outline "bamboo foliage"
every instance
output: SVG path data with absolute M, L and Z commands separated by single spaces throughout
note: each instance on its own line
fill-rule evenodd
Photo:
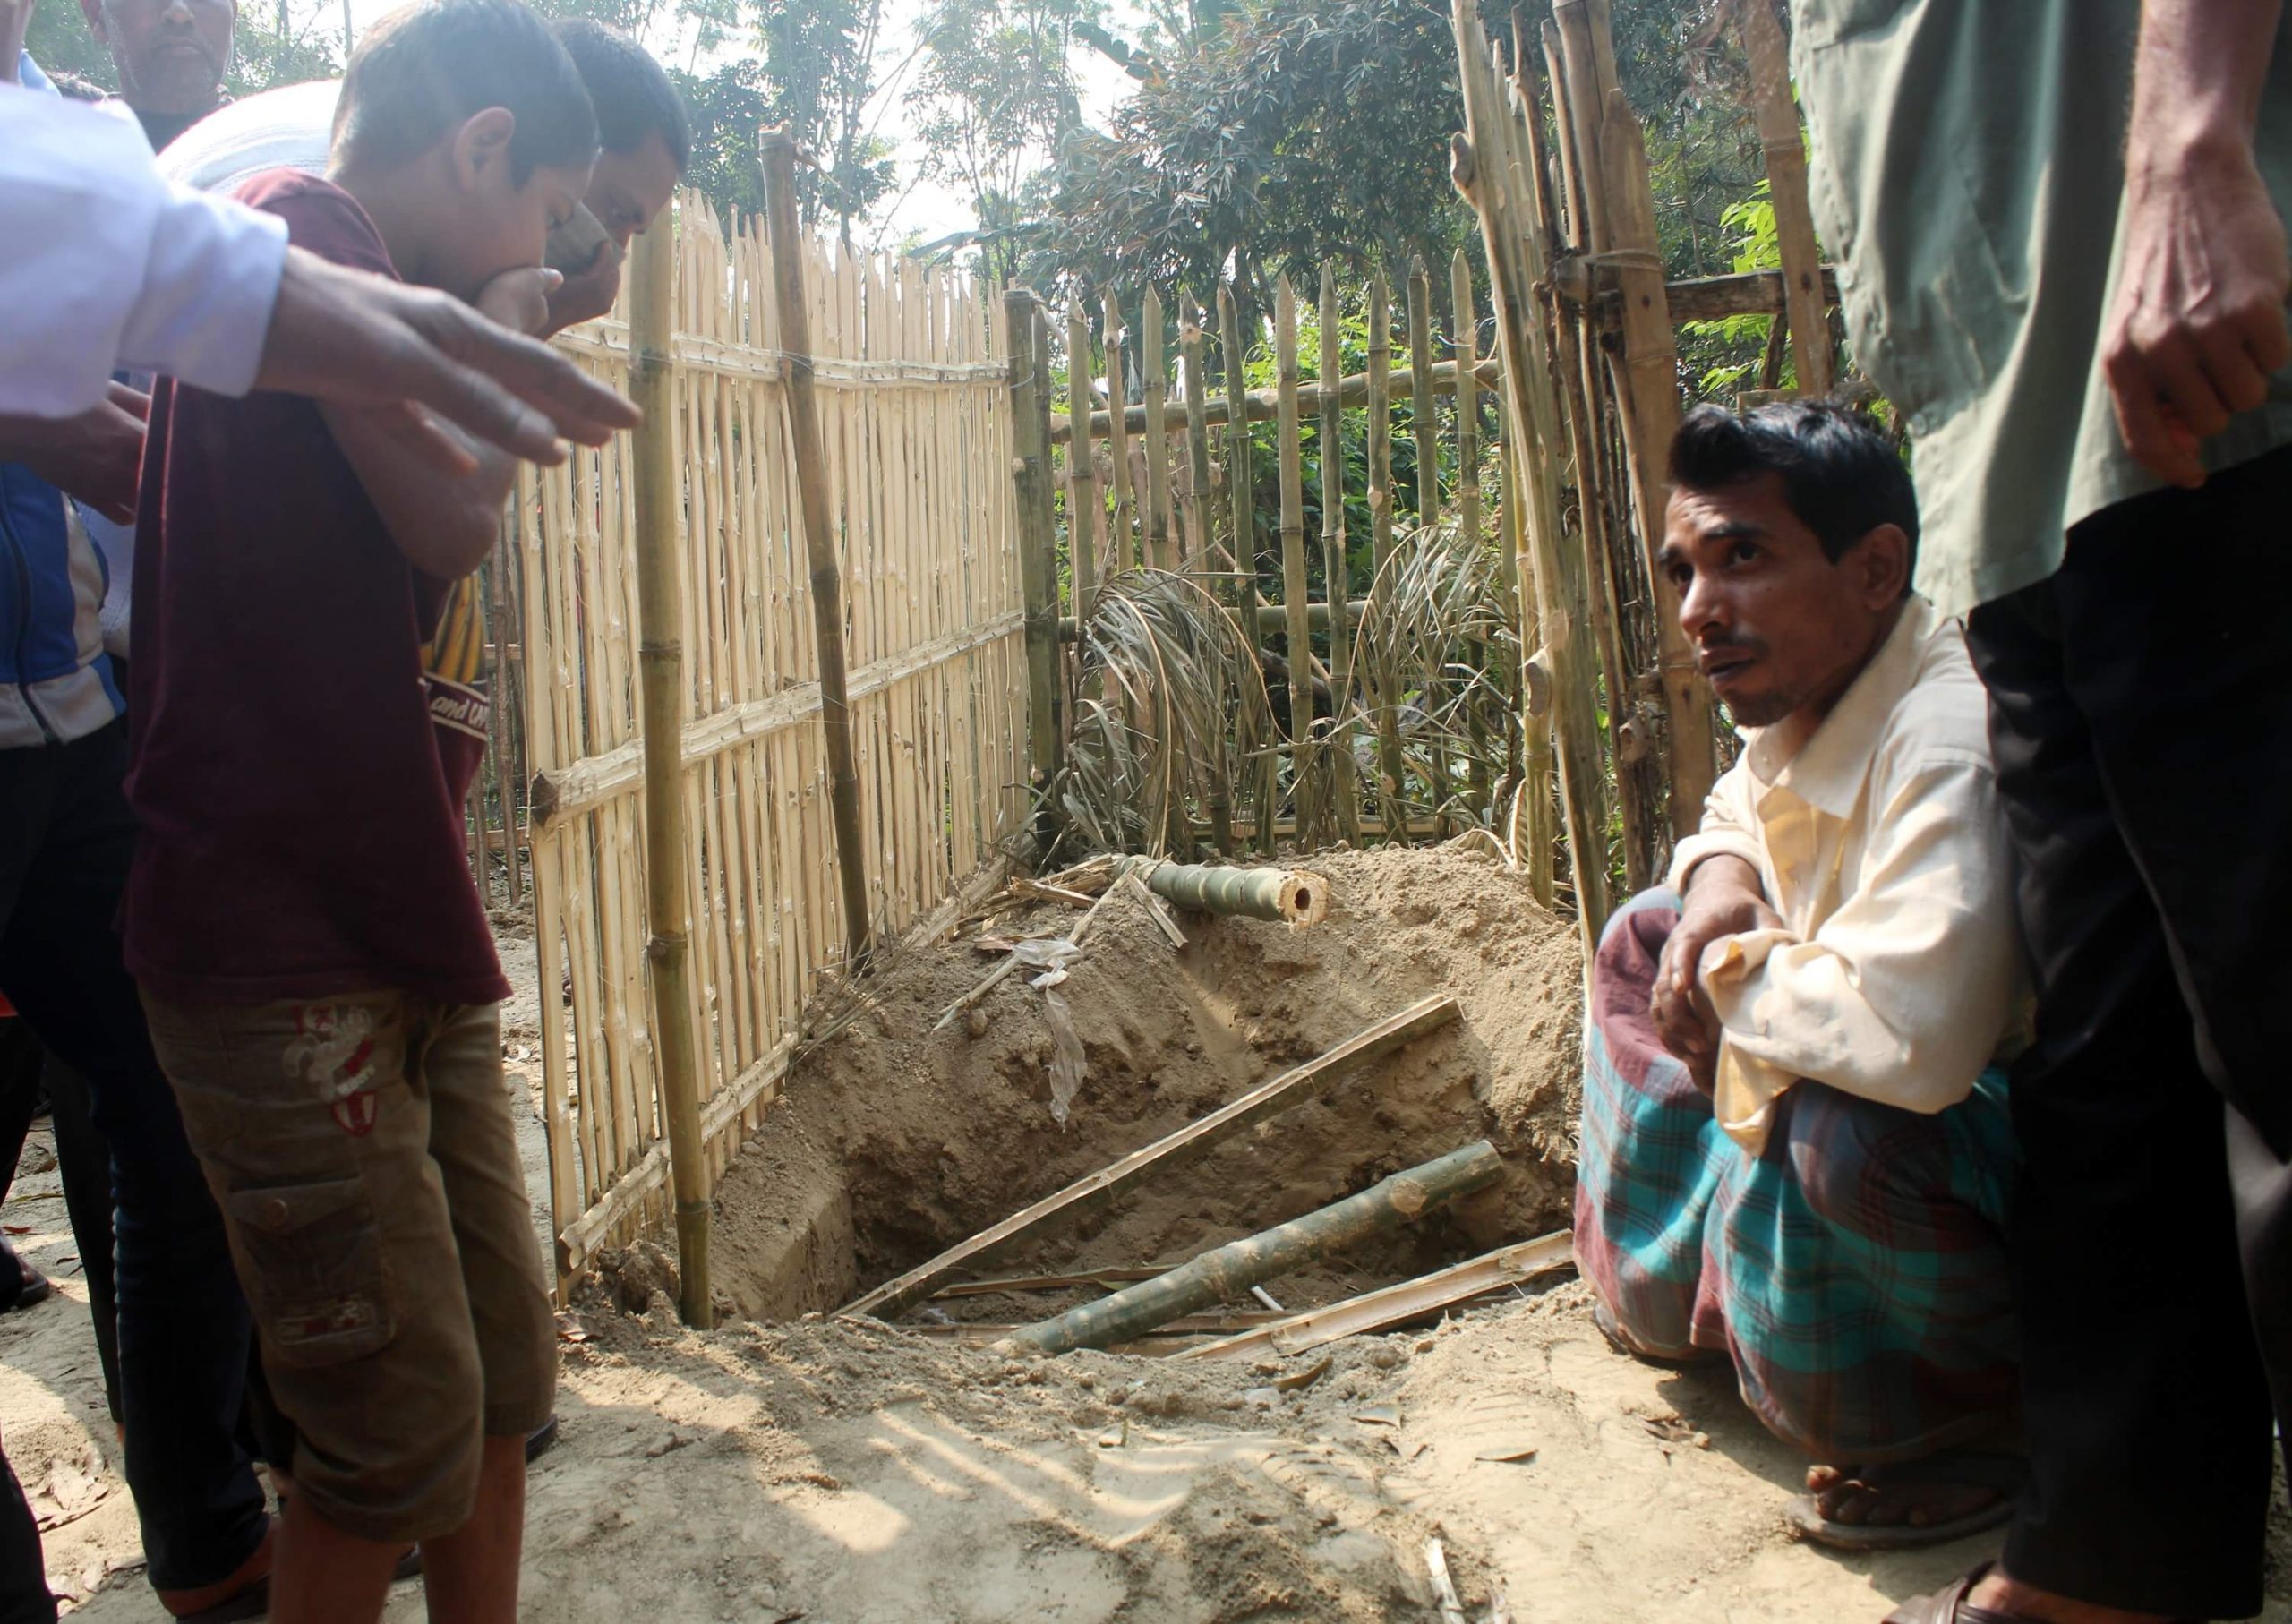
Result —
M 800 534 L 783 351 L 770 252 L 760 218 L 728 235 L 703 200 L 688 193 L 677 203 L 666 415 L 675 432 L 681 599 L 674 714 L 680 739 L 688 993 L 704 1162 L 717 1175 L 776 1092 L 820 977 L 842 964 L 847 923 L 835 869 L 808 565 Z M 804 252 L 802 293 L 813 333 L 825 497 L 846 593 L 849 711 L 870 918 L 889 933 L 911 929 L 991 862 L 1023 818 L 1027 710 L 1003 312 L 965 277 L 815 244 Z M 596 1252 L 667 1216 L 671 1184 L 659 1089 L 663 1041 L 648 1010 L 646 952 L 655 924 L 646 900 L 637 693 L 640 611 L 632 442 L 625 438 L 522 476 L 510 519 L 533 811 L 532 887 L 545 1008 L 565 989 L 565 1019 L 541 1021 L 542 1099 L 560 1286 L 588 1267 Z M 629 329 L 617 316 L 577 328 L 556 342 L 603 381 L 627 386 Z

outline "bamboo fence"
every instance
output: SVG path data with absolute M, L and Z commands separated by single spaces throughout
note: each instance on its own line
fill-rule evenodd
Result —
M 534 903 L 543 1001 L 541 1062 L 560 1287 L 598 1252 L 665 1216 L 670 1187 L 662 1034 L 654 1030 L 647 964 L 688 929 L 688 987 L 705 1192 L 778 1090 L 822 972 L 842 969 L 855 933 L 844 909 L 822 727 L 822 696 L 789 381 L 769 238 L 761 219 L 726 228 L 690 193 L 677 207 L 669 297 L 673 336 L 652 386 L 672 481 L 645 526 L 629 439 L 524 477 L 511 517 L 512 602 L 518 610 Z M 801 257 L 821 439 L 821 501 L 840 574 L 867 926 L 893 936 L 952 912 L 965 887 L 992 869 L 1026 812 L 1028 698 L 1003 309 L 965 276 L 810 244 Z M 686 924 L 647 906 L 638 665 L 670 637 L 640 638 L 639 556 L 666 540 L 681 657 L 657 662 L 680 733 L 665 762 L 677 769 Z M 620 386 L 632 380 L 630 326 L 616 317 L 560 338 L 595 373 Z

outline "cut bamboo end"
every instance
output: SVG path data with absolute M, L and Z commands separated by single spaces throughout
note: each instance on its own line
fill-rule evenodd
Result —
M 1282 917 L 1295 928 L 1302 928 L 1325 921 L 1332 907 L 1333 889 L 1327 878 L 1306 871 L 1290 871 L 1283 876 L 1279 896 Z

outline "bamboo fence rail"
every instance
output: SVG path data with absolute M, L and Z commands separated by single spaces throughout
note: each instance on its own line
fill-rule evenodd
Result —
M 683 585 L 675 695 L 699 1133 L 709 1186 L 780 1086 L 819 976 L 844 965 L 850 927 L 838 879 L 813 616 L 772 251 L 761 219 L 728 231 L 689 193 L 676 209 L 671 342 L 661 380 L 678 478 L 669 493 Z M 840 565 L 867 925 L 893 935 L 946 913 L 1025 816 L 1028 704 L 1007 338 L 1001 304 L 961 275 L 812 244 L 802 254 L 827 517 Z M 635 452 L 627 438 L 523 478 L 510 523 L 519 637 L 530 782 L 531 871 L 543 1001 L 541 1070 L 560 1286 L 597 1253 L 666 1216 L 670 1172 L 660 1084 L 663 1045 L 647 1009 L 646 950 L 656 923 L 645 901 Z M 558 341 L 616 385 L 629 380 L 629 329 L 609 318 Z

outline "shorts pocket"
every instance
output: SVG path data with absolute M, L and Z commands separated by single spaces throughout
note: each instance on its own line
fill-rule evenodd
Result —
M 269 1357 L 301 1368 L 324 1367 L 375 1353 L 389 1344 L 395 1330 L 385 1292 L 379 1221 L 362 1180 L 355 1176 L 253 1188 L 232 1192 L 226 1202 L 231 1228 L 241 1252 L 243 1281 Z

